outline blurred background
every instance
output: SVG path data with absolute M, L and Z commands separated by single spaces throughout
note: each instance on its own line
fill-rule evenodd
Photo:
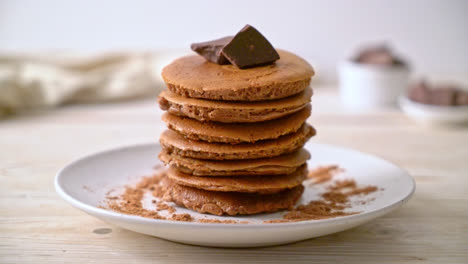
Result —
M 196 1 L 146 1 L 142 0 L 124 1 L 113 0 L 95 1 L 90 0 L 72 1 L 50 0 L 1 0 L 0 5 L 0 48 L 2 52 L 19 51 L 48 51 L 55 50 L 79 52 L 97 52 L 115 50 L 189 49 L 190 43 L 207 40 L 234 33 L 248 23 L 260 30 L 275 46 L 293 51 L 307 58 L 318 70 L 318 78 L 327 81 L 336 80 L 335 68 L 338 61 L 351 55 L 360 44 L 387 41 L 400 53 L 406 54 L 416 72 L 435 74 L 468 74 L 468 0 L 394 0 L 390 1 L 376 0 L 360 0 L 356 1 L 336 0 L 327 1 L 311 0 L 300 0 L 280 1 L 276 0 Z
M 47 69 L 49 76 L 61 76 L 62 70 L 77 70 L 88 73 L 102 65 L 125 63 L 125 70 L 121 71 L 118 83 L 119 88 L 111 87 L 96 98 L 104 100 L 108 98 L 119 98 L 130 80 L 143 79 L 134 75 L 147 67 L 147 53 L 145 59 L 134 61 L 132 70 L 128 70 L 128 53 L 151 52 L 160 56 L 150 57 L 153 75 L 142 81 L 141 91 L 124 95 L 129 97 L 144 94 L 153 79 L 158 80 L 160 68 L 170 60 L 159 54 L 174 54 L 170 58 L 183 53 L 190 53 L 189 45 L 193 42 L 204 41 L 235 33 L 247 23 L 254 26 L 267 37 L 274 46 L 292 51 L 307 59 L 315 68 L 317 73 L 313 83 L 320 84 L 335 83 L 337 79 L 336 69 L 339 62 L 355 54 L 357 49 L 363 45 L 385 43 L 409 62 L 413 76 L 442 76 L 449 79 L 453 76 L 458 79 L 468 77 L 468 1 L 460 0 L 443 1 L 439 0 L 361 0 L 357 1 L 335 0 L 328 1 L 308 0 L 279 1 L 275 0 L 197 1 L 146 1 L 142 0 L 124 1 L 111 0 L 95 1 L 90 0 L 72 1 L 50 0 L 37 1 L 31 0 L 0 0 L 0 72 L 12 74 L 11 64 L 29 65 L 31 61 L 48 63 L 59 68 Z M 101 81 L 93 77 L 79 75 L 76 79 L 93 79 L 92 83 L 79 84 L 80 88 L 73 88 L 65 97 L 59 92 L 46 93 L 55 105 L 70 101 L 86 101 L 97 94 L 83 92 L 81 87 L 108 86 L 107 80 L 115 78 L 115 68 L 100 70 Z M 0 81 L 0 88 L 4 94 L 8 86 L 23 87 L 27 84 L 33 83 L 30 78 L 20 84 L 17 79 L 2 77 Z M 85 54 L 99 55 L 113 53 L 111 57 L 99 58 L 89 57 L 80 61 L 75 59 Z M 42 83 L 67 83 L 60 86 L 71 86 L 69 77 L 58 81 L 39 80 Z M 14 94 L 3 100 L 11 108 L 15 108 Z M 37 76 L 44 76 L 42 67 L 31 72 L 42 72 Z M 30 70 L 20 76 L 31 76 Z M 10 88 L 10 95 L 16 93 Z M 79 89 L 80 96 L 75 95 Z

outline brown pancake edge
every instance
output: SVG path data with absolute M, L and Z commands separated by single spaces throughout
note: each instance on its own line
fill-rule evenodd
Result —
M 168 177 L 177 184 L 210 191 L 233 192 L 260 193 L 265 194 L 276 193 L 286 189 L 291 189 L 301 184 L 307 177 L 307 165 L 304 164 L 291 174 L 281 175 L 267 175 L 251 177 L 211 177 L 195 176 L 184 173 L 173 167 L 170 167 L 167 172 Z
M 299 151 L 270 158 L 243 160 L 202 160 L 180 156 L 174 153 L 170 153 L 165 150 L 161 151 L 158 156 L 159 158 L 164 164 L 175 167 L 183 173 L 198 176 L 245 176 L 268 175 L 292 174 L 297 168 L 305 163 L 310 157 L 310 153 L 302 147 Z
M 290 96 L 299 92 L 309 85 L 311 77 L 314 75 L 314 70 L 305 60 L 290 52 L 278 49 L 281 58 L 273 64 L 246 69 L 239 69 L 233 65 L 220 65 L 208 62 L 200 56 L 194 55 L 181 57 L 175 60 L 164 68 L 161 74 L 166 84 L 171 91 L 185 97 L 202 98 L 210 100 L 237 101 L 256 101 L 273 100 Z
M 288 97 L 276 100 L 253 102 L 241 102 L 219 101 L 184 97 L 166 90 L 162 91 L 158 97 L 158 103 L 161 109 L 175 115 L 189 117 L 201 121 L 212 121 L 226 123 L 251 123 L 267 121 L 283 117 L 296 112 L 307 106 L 311 100 L 313 92 L 309 86 L 301 93 Z
M 300 198 L 304 191 L 304 186 L 302 185 L 273 194 L 257 194 L 247 193 L 225 192 L 219 192 L 203 190 L 177 184 L 173 184 L 168 194 L 172 202 L 180 206 L 202 213 L 217 215 L 249 215 L 263 213 L 270 213 L 292 208 Z
M 277 119 L 254 123 L 232 123 L 210 122 L 202 122 L 192 118 L 175 115 L 167 112 L 162 115 L 162 120 L 166 123 L 167 127 L 181 134 L 190 139 L 210 142 L 229 143 L 233 144 L 244 143 L 253 143 L 257 141 L 277 138 L 284 135 L 296 132 L 300 128 L 310 115 L 311 111 L 311 106 L 309 103 L 306 107 L 292 114 Z
M 180 156 L 199 159 L 218 160 L 256 159 L 261 158 L 273 157 L 292 152 L 302 147 L 307 141 L 311 137 L 316 134 L 315 128 L 305 123 L 297 132 L 282 136 L 276 139 L 260 141 L 252 144 L 245 143 L 237 144 L 212 143 L 188 139 L 176 132 L 171 130 L 166 130 L 161 134 L 160 143 L 163 149 L 169 153 L 174 153 Z

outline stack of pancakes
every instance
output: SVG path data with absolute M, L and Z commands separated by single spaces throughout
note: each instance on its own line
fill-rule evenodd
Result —
M 304 190 L 302 183 L 307 177 L 306 163 L 310 155 L 303 147 L 307 140 L 315 134 L 315 129 L 305 122 L 311 111 L 310 100 L 313 93 L 309 85 L 314 72 L 311 66 L 301 58 L 289 52 L 278 50 L 280 58 L 276 63 L 259 67 L 241 70 L 232 65 L 219 65 L 205 61 L 201 56 L 190 56 L 179 58 L 164 68 L 162 74 L 168 88 L 160 94 L 158 101 L 161 109 L 168 111 L 161 117 L 169 129 L 163 132 L 160 139 L 162 150 L 158 157 L 169 167 L 167 174 L 171 184 L 168 194 L 175 204 L 203 213 L 236 215 L 276 211 L 292 207 L 298 201 Z

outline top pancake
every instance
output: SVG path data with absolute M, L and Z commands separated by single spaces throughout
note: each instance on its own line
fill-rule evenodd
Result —
M 314 74 L 313 68 L 303 59 L 289 52 L 281 50 L 277 50 L 281 58 L 275 63 L 268 65 L 246 69 L 240 69 L 233 65 L 220 65 L 206 61 L 203 57 L 196 55 L 182 57 L 174 61 L 162 70 L 162 77 L 171 91 L 180 95 L 187 97 L 200 98 L 213 100 L 234 101 L 257 101 L 278 99 L 290 96 L 298 93 L 304 90 L 310 84 L 310 79 Z

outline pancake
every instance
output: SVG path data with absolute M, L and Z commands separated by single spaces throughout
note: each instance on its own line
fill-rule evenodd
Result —
M 307 165 L 304 164 L 293 173 L 285 175 L 271 175 L 247 177 L 211 177 L 195 176 L 188 174 L 182 172 L 173 167 L 170 167 L 167 172 L 168 177 L 176 184 L 212 191 L 231 192 L 236 192 L 259 193 L 265 194 L 276 193 L 286 189 L 291 189 L 301 184 L 307 177 Z
M 304 190 L 302 185 L 273 194 L 235 193 L 237 192 L 216 192 L 203 190 L 177 184 L 173 184 L 167 193 L 169 199 L 178 205 L 202 213 L 207 213 L 217 215 L 246 215 L 262 213 L 269 213 L 292 208 L 300 198 Z
M 311 100 L 312 92 L 312 88 L 306 88 L 304 91 L 296 95 L 281 99 L 269 101 L 251 102 L 238 102 L 216 101 L 184 97 L 167 90 L 161 92 L 158 98 L 158 102 L 162 110 L 166 110 L 170 113 L 175 115 L 188 117 L 202 121 L 213 121 L 227 123 L 247 123 L 260 122 L 279 118 L 296 112 L 306 107 Z
M 287 134 L 295 132 L 299 129 L 310 115 L 311 108 L 310 104 L 304 108 L 297 112 L 278 119 L 254 123 L 230 123 L 208 122 L 201 122 L 191 118 L 174 115 L 167 112 L 163 114 L 162 119 L 167 125 L 171 129 L 183 134 L 186 138 L 211 142 L 218 142 L 235 144 L 243 142 L 248 142 L 252 143 L 261 140 L 270 139 L 274 139 Z
M 222 143 L 212 143 L 187 139 L 182 135 L 172 130 L 166 130 L 161 134 L 160 141 L 162 148 L 169 153 L 185 157 L 189 157 L 199 159 L 222 160 L 251 159 L 273 157 L 292 152 L 302 147 L 308 139 L 316 133 L 315 128 L 305 123 L 297 132 L 282 136 L 276 139 L 259 141 L 255 143 L 228 144 Z
M 196 55 L 182 57 L 174 61 L 163 69 L 161 74 L 169 90 L 181 96 L 213 100 L 232 101 L 258 101 L 278 99 L 290 96 L 298 93 L 304 90 L 309 85 L 311 77 L 314 75 L 314 70 L 305 60 L 289 52 L 281 50 L 277 50 L 280 56 L 279 60 L 272 64 L 248 69 L 240 69 L 233 65 L 220 65 L 209 62 L 200 56 Z
M 260 175 L 274 175 L 289 174 L 294 172 L 310 158 L 310 154 L 304 148 L 292 153 L 270 158 L 243 160 L 226 160 L 222 161 L 212 160 L 202 160 L 184 157 L 162 150 L 159 155 L 159 159 L 167 165 L 175 167 L 183 173 L 198 176 L 237 176 Z

